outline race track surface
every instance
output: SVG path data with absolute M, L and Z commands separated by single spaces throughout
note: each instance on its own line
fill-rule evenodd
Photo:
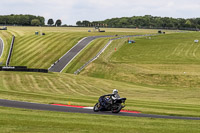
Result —
M 114 114 L 110 112 L 93 112 L 93 110 L 89 109 L 78 108 L 72 107 L 59 106 L 53 105 L 43 104 L 33 103 L 23 102 L 15 101 L 0 99 L 0 106 L 8 107 L 19 108 L 29 109 L 36 110 L 41 110 L 52 111 L 63 112 L 80 113 L 92 114 L 105 115 L 113 115 L 122 116 L 137 117 L 141 117 L 156 118 L 171 119 L 175 119 L 192 120 L 200 120 L 200 117 L 186 117 L 174 116 L 156 115 L 147 114 L 137 113 L 133 113 L 121 112 L 117 114 Z
M 0 59 L 3 53 L 3 42 L 1 38 L 0 39 Z
M 114 37 L 112 36 L 93 36 L 85 38 L 79 42 L 70 50 L 61 58 L 58 61 L 53 64 L 52 65 L 49 69 L 50 72 L 62 72 L 63 69 L 77 56 L 80 51 L 81 53 L 81 49 L 82 50 L 91 42 L 95 39 L 99 38 L 108 37 Z

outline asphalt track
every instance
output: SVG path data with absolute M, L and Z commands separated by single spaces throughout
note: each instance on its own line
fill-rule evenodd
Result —
M 3 47 L 4 49 L 3 43 L 3 41 L 0 37 L 0 59 L 3 53 Z
M 66 53 L 66 54 L 53 64 L 52 65 L 49 69 L 50 72 L 62 72 L 63 69 L 78 55 L 80 51 L 84 49 L 82 48 L 85 48 L 89 43 L 98 38 L 109 37 L 114 37 L 112 36 L 90 36 L 92 37 L 87 37 L 80 41 Z
M 63 112 L 80 113 L 90 114 L 107 115 L 125 116 L 134 117 L 138 117 L 155 118 L 172 119 L 192 120 L 200 120 L 200 117 L 188 117 L 174 116 L 156 115 L 147 114 L 137 113 L 133 113 L 121 112 L 117 114 L 114 114 L 110 112 L 93 112 L 93 110 L 89 109 L 78 108 L 72 107 L 59 106 L 46 104 L 31 103 L 27 102 L 14 101 L 8 100 L 0 99 L 0 106 L 8 107 L 19 108 L 27 109 L 38 110 L 52 111 Z

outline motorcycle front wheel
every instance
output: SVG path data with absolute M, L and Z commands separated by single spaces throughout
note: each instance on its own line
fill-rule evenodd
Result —
M 96 103 L 93 109 L 94 112 L 96 112 L 100 111 L 99 107 L 100 107 L 99 103 Z
M 122 107 L 122 105 L 120 104 L 116 106 L 111 108 L 112 113 L 119 113 L 121 111 Z

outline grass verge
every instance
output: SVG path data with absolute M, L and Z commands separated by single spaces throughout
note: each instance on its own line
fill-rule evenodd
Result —
M 176 133 L 195 133 L 200 132 L 199 125 L 199 121 L 185 120 L 174 120 L 162 119 L 142 118 L 128 117 L 112 116 L 98 115 L 69 113 L 65 113 L 45 111 L 41 111 L 21 109 L 10 108 L 0 107 L 0 129 L 2 133 L 17 132 L 55 132 L 86 133 L 84 132 L 91 133 L 113 132 L 140 133 L 153 133 L 157 132 L 162 133 L 167 133 L 171 132 Z

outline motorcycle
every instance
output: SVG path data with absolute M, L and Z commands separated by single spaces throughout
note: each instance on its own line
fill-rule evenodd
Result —
M 112 96 L 114 96 L 114 94 L 107 94 L 109 95 L 104 95 L 99 98 L 98 103 L 95 104 L 93 110 L 94 112 L 103 111 L 111 111 L 113 113 L 118 113 L 122 110 L 121 109 L 125 107 L 125 104 L 126 98 L 113 99 Z

